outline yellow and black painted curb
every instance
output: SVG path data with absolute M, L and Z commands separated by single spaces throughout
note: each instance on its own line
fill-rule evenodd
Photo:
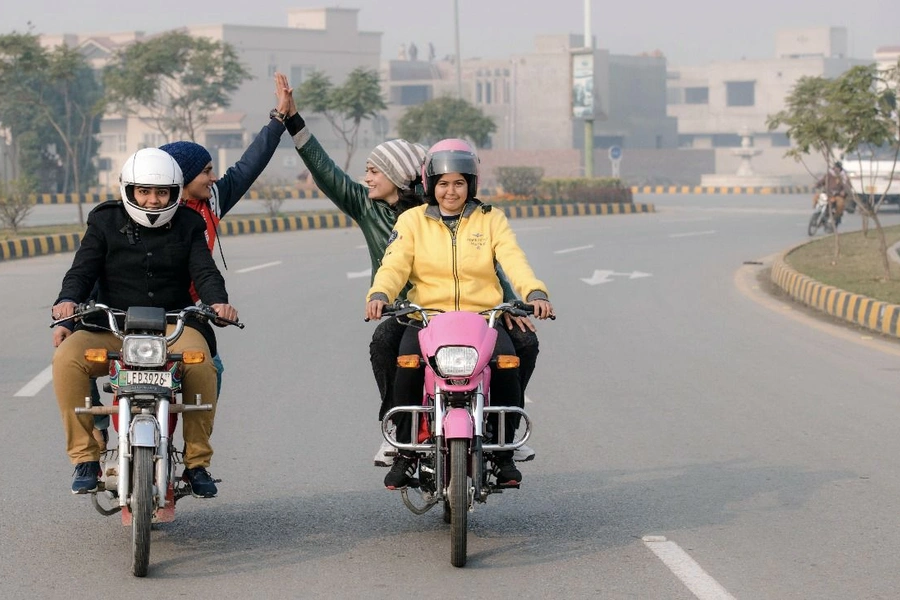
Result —
M 853 293 L 829 285 L 823 284 L 808 276 L 801 274 L 788 265 L 784 258 L 797 247 L 788 250 L 777 257 L 773 263 L 771 273 L 771 281 L 794 299 L 808 306 L 840 319 L 863 327 L 876 332 L 900 338 L 900 306 L 876 300 L 866 296 Z
M 0 261 L 18 258 L 26 258 L 62 252 L 74 252 L 80 245 L 82 234 L 78 233 L 56 234 L 11 240 L 0 242 Z
M 813 189 L 808 186 L 765 186 L 757 187 L 707 186 L 663 186 L 632 186 L 631 190 L 633 194 L 734 194 L 761 195 L 784 194 L 805 194 L 812 193 Z
M 112 200 L 116 200 L 120 198 L 119 194 L 101 194 L 93 193 L 81 194 L 43 193 L 30 196 L 33 203 L 38 205 L 59 204 L 94 204 Z M 271 188 L 273 189 L 251 190 L 242 198 L 251 200 L 270 199 L 316 199 L 325 197 L 317 188 L 312 190 L 285 188 Z
M 336 211 L 316 214 L 297 214 L 285 217 L 251 218 L 228 217 L 222 220 L 219 226 L 219 234 L 225 236 L 319 229 L 351 228 L 356 226 L 354 221 L 342 213 Z M 629 214 L 656 212 L 654 204 L 636 204 L 615 203 L 611 204 L 568 204 L 511 206 L 499 207 L 510 218 L 527 218 Z M 79 247 L 82 234 L 73 233 L 42 236 L 0 242 L 0 261 L 38 256 L 61 252 L 73 252 Z
M 790 194 L 810 194 L 814 190 L 808 186 L 770 186 L 756 187 L 722 186 L 656 185 L 658 186 L 634 186 L 630 188 L 633 194 L 729 194 L 752 195 Z M 32 202 L 39 205 L 62 204 L 93 204 L 120 199 L 118 194 L 103 194 L 93 193 L 81 194 L 44 193 L 31 196 Z M 317 189 L 271 188 L 265 188 L 261 190 L 251 190 L 242 198 L 246 200 L 277 199 L 317 199 L 326 197 Z M 493 190 L 483 190 L 484 200 L 489 202 Z

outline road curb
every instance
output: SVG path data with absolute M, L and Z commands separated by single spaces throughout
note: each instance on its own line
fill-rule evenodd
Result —
M 353 220 L 341 212 L 311 214 L 300 214 L 284 217 L 262 218 L 225 218 L 219 225 L 219 235 L 226 236 L 320 229 L 348 228 L 357 226 Z M 596 216 L 655 212 L 655 205 L 647 203 L 628 204 L 624 203 L 566 204 L 511 206 L 494 206 L 502 210 L 510 219 L 573 216 Z M 62 252 L 72 252 L 78 249 L 82 234 L 71 233 L 40 236 L 0 242 L 0 262 L 14 259 L 33 257 Z
M 796 300 L 810 307 L 845 321 L 858 325 L 875 332 L 895 337 L 900 337 L 900 306 L 876 300 L 866 296 L 853 293 L 820 282 L 795 270 L 787 264 L 785 258 L 792 251 L 810 242 L 806 241 L 783 252 L 773 262 L 771 273 L 772 282 Z
M 691 186 L 687 185 L 677 186 L 632 186 L 631 190 L 633 194 L 730 194 L 744 195 L 803 194 L 809 194 L 813 192 L 813 188 L 808 186 L 759 186 L 753 187 L 731 186 Z

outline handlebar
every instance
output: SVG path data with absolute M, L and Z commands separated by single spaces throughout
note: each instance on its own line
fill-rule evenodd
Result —
M 395 301 L 394 303 L 386 305 L 382 308 L 382 317 L 400 317 L 410 314 L 417 313 L 421 315 L 423 324 L 427 325 L 429 316 L 446 311 L 439 309 L 422 307 L 408 301 Z M 515 300 L 511 302 L 506 302 L 492 308 L 478 312 L 483 315 L 489 315 L 489 326 L 493 327 L 497 317 L 504 312 L 519 317 L 527 317 L 534 314 L 534 305 L 519 300 Z M 555 320 L 556 316 L 551 314 L 550 319 Z M 367 317 L 365 321 L 370 321 Z
M 202 320 L 209 320 L 235 326 L 243 330 L 245 324 L 218 316 L 210 306 L 203 304 L 189 306 L 183 309 L 175 311 L 169 311 L 165 313 L 167 323 L 174 319 L 175 328 L 171 334 L 166 337 L 166 342 L 169 346 L 180 337 L 184 329 L 186 318 L 189 314 L 195 314 Z M 108 330 L 122 340 L 126 335 L 119 329 L 117 317 L 124 317 L 128 311 L 113 308 L 101 303 L 91 301 L 77 305 L 75 312 L 72 316 L 52 321 L 50 327 L 54 327 L 64 322 L 80 319 L 90 314 L 102 312 L 107 314 L 109 326 Z

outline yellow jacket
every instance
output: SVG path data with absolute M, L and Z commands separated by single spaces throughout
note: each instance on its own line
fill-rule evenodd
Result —
M 408 281 L 413 285 L 406 296 L 410 301 L 423 307 L 478 312 L 502 303 L 503 295 L 496 271 L 495 261 L 501 265 L 507 277 L 519 295 L 528 301 L 548 298 L 545 284 L 536 278 L 502 211 L 471 201 L 466 204 L 454 232 L 443 222 L 437 205 L 428 205 L 408 210 L 399 217 L 390 238 L 386 251 L 367 296 L 367 300 L 379 298 L 387 302 L 393 301 Z

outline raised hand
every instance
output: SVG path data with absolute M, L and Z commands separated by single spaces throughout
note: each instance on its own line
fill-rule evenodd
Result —
M 294 114 L 298 112 L 293 96 L 293 90 L 290 86 L 286 76 L 284 74 L 275 72 L 275 93 L 277 100 L 277 111 L 284 113 L 288 118 Z

